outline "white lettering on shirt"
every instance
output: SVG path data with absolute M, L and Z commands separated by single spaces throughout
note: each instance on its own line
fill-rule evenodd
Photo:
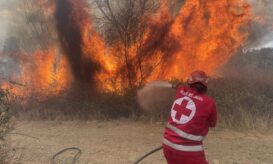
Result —
M 180 93 L 185 96 L 187 96 L 191 98 L 196 99 L 200 101 L 203 101 L 203 98 L 199 96 L 195 95 L 192 93 L 183 91 L 182 89 L 180 92 Z

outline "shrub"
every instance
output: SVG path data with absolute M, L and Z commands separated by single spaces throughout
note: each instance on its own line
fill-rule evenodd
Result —
M 10 119 L 11 117 L 9 112 L 11 99 L 10 98 L 10 94 L 8 90 L 4 90 L 0 89 L 0 163 L 7 163 L 8 153 L 8 148 L 4 141 L 4 138 L 11 128 Z
M 209 94 L 216 99 L 218 108 L 219 118 L 219 127 L 242 129 L 250 129 L 263 128 L 267 129 L 273 127 L 273 120 L 272 122 L 273 114 L 273 103 L 272 99 L 273 93 L 273 85 L 269 81 L 265 82 L 264 80 L 254 79 L 251 77 L 246 78 L 238 77 L 229 77 L 225 78 L 220 78 L 212 80 L 209 87 Z
M 140 108 L 137 101 L 137 90 L 131 90 L 124 93 L 126 94 L 109 93 L 99 94 L 89 97 L 77 96 L 73 94 L 66 94 L 49 97 L 46 100 L 40 101 L 34 98 L 30 99 L 28 104 L 24 106 L 24 110 L 19 110 L 22 115 L 28 115 L 24 119 L 33 120 L 84 120 L 97 119 L 101 120 L 127 118 L 134 120 L 140 119 L 165 122 L 169 113 L 171 104 L 173 100 L 171 96 L 164 96 L 165 92 L 161 92 L 153 93 L 153 98 L 149 98 L 153 101 L 150 111 L 146 112 L 141 109 Z M 245 129 L 266 128 L 264 129 L 273 128 L 273 99 L 273 77 L 272 79 L 264 77 L 253 79 L 251 75 L 246 77 L 238 76 L 228 77 L 212 79 L 210 80 L 208 94 L 216 99 L 219 114 L 218 127 L 228 128 Z M 164 100 L 161 100 L 166 97 L 171 97 L 168 99 Z
M 19 119 L 28 120 L 86 120 L 97 119 L 101 120 L 112 119 L 126 118 L 135 119 L 139 116 L 140 111 L 136 99 L 136 90 L 131 90 L 122 95 L 114 93 L 107 93 L 92 95 L 87 97 L 79 95 L 68 93 L 63 93 L 62 95 L 58 95 L 47 97 L 47 99 L 41 100 L 34 97 L 28 98 L 28 102 L 21 106 L 17 106 L 15 109 L 11 109 L 19 116 Z
M 8 132 L 11 128 L 10 123 L 10 119 L 11 117 L 9 112 L 10 106 L 10 94 L 8 90 L 0 90 L 0 140 L 4 140 L 3 139 Z

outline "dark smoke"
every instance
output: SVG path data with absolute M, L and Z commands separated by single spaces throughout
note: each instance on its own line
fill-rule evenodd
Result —
M 99 64 L 93 61 L 89 58 L 85 58 L 85 55 L 82 48 L 83 44 L 83 29 L 87 23 L 85 22 L 90 22 L 90 17 L 88 13 L 85 9 L 88 7 L 87 3 L 83 0 L 56 0 L 56 11 L 55 16 L 57 24 L 57 30 L 62 48 L 67 56 L 69 62 L 71 66 L 72 73 L 74 77 L 75 81 L 79 85 L 86 85 L 86 86 L 94 84 L 94 77 L 95 73 L 99 70 Z M 92 56 L 92 54 L 88 54 L 88 56 Z M 90 86 L 93 87 L 95 86 Z

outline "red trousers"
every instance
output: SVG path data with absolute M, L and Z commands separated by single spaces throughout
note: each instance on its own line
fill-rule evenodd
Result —
M 163 145 L 163 149 L 164 155 L 166 159 L 168 164 L 208 164 L 205 157 L 204 151 L 200 152 L 186 152 L 175 150 L 165 145 Z

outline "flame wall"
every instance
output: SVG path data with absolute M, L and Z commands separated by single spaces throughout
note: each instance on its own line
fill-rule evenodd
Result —
M 107 46 L 103 39 L 95 30 L 92 26 L 92 20 L 88 11 L 88 5 L 85 0 L 55 0 L 55 14 L 56 24 L 59 41 L 65 57 L 62 58 L 57 67 L 56 66 L 54 48 L 50 48 L 46 51 L 37 50 L 34 54 L 34 67 L 26 65 L 22 75 L 31 73 L 27 81 L 33 81 L 32 86 L 33 90 L 43 90 L 50 91 L 57 80 L 58 82 L 54 89 L 67 88 L 72 81 L 79 86 L 88 86 L 86 90 L 94 91 L 94 88 L 103 91 L 118 91 L 126 89 L 125 84 L 128 73 L 127 66 L 124 61 L 120 56 L 126 49 L 131 73 L 133 76 L 132 80 L 133 86 L 138 86 L 157 79 L 169 80 L 176 79 L 185 79 L 193 70 L 200 69 L 212 75 L 215 70 L 229 59 L 244 44 L 247 39 L 251 20 L 252 20 L 251 7 L 245 0 L 186 0 L 176 17 L 172 16 L 166 3 L 162 3 L 155 16 L 149 15 L 145 15 L 145 22 L 147 26 L 143 33 L 143 37 L 128 45 L 124 45 L 120 40 L 116 40 L 111 46 Z M 56 80 L 51 80 L 53 75 Z
M 153 76 L 154 78 L 159 77 L 165 79 L 171 79 L 173 78 L 184 79 L 193 71 L 199 69 L 204 71 L 211 75 L 212 75 L 215 70 L 224 63 L 247 41 L 251 18 L 251 9 L 248 3 L 244 1 L 226 0 L 217 1 L 213 0 L 208 0 L 204 1 L 200 0 L 187 0 L 181 9 L 177 17 L 173 19 L 173 22 L 166 32 L 165 37 L 160 40 L 155 47 L 164 54 L 168 54 L 163 66 L 159 69 L 157 74 Z M 153 38 L 159 39 L 151 35 L 147 43 L 148 45 Z M 169 19 L 161 19 L 161 25 L 162 21 L 169 22 Z
M 109 47 L 110 51 L 106 54 L 104 41 L 94 30 L 91 24 L 91 20 L 86 11 L 87 4 L 82 0 L 58 0 L 56 4 L 56 15 L 59 37 L 70 64 L 72 68 L 72 72 L 76 80 L 94 84 L 92 80 L 96 79 L 96 85 L 103 84 L 102 89 L 111 90 L 119 89 L 124 83 L 124 77 L 128 68 L 124 61 L 120 59 L 114 59 L 113 56 L 117 56 L 124 51 L 128 51 L 129 62 L 131 71 L 134 75 L 133 82 L 138 85 L 139 79 L 144 76 L 146 82 L 157 79 L 163 79 L 167 80 L 174 79 L 184 79 L 194 70 L 200 69 L 211 75 L 215 70 L 229 59 L 244 43 L 248 36 L 248 32 L 251 19 L 251 10 L 250 6 L 246 1 L 228 0 L 214 1 L 216 0 L 187 0 L 176 17 L 171 16 L 164 2 L 158 11 L 158 17 L 148 19 L 150 22 L 144 33 L 143 38 L 130 45 L 123 45 L 121 41 L 117 40 L 116 43 Z M 116 76 L 115 84 L 111 86 L 108 81 Z M 139 69 L 138 60 L 142 60 L 141 66 L 142 70 Z M 105 71 L 98 71 L 101 67 Z

